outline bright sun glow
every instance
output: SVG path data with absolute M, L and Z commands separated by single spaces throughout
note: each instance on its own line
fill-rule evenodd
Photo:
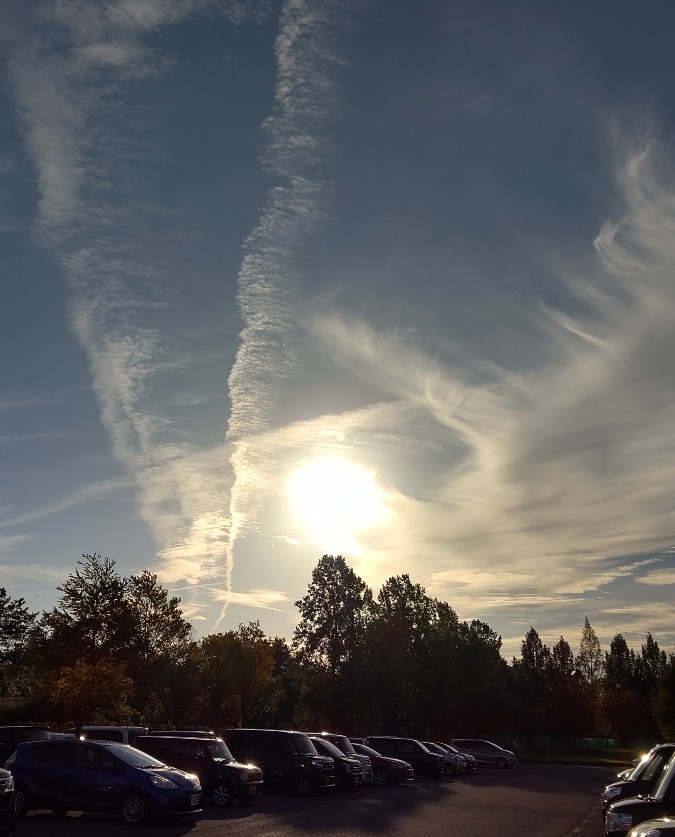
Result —
M 383 523 L 387 515 L 383 494 L 374 481 L 374 475 L 347 460 L 336 458 L 324 458 L 312 462 L 296 470 L 291 476 L 288 483 L 288 492 L 293 513 L 308 539 L 327 552 L 358 552 L 357 533 Z

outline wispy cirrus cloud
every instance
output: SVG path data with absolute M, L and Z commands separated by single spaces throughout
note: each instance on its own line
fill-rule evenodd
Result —
M 232 0 L 106 0 L 100 3 L 43 1 L 27 7 L 17 6 L 10 30 L 8 77 L 22 125 L 25 145 L 35 168 L 40 200 L 35 224 L 46 247 L 58 259 L 70 283 L 69 313 L 71 328 L 86 353 L 103 423 L 118 461 L 128 476 L 114 486 L 132 481 L 137 490 L 138 514 L 148 525 L 164 563 L 165 577 L 198 579 L 213 573 L 222 556 L 228 479 L 222 466 L 222 452 L 213 452 L 187 436 L 157 396 L 164 376 L 182 362 L 166 315 L 172 294 L 162 272 L 161 233 L 150 223 L 167 214 L 150 200 L 135 200 L 130 188 L 144 153 L 152 153 L 136 139 L 138 124 L 133 124 L 122 107 L 128 83 L 162 71 L 176 59 L 148 42 L 163 29 L 198 14 L 212 14 L 236 24 L 263 19 L 269 4 Z M 91 486 L 50 506 L 2 521 L 4 526 L 27 522 L 92 498 Z M 113 480 L 101 492 L 112 490 Z
M 672 268 L 675 258 L 675 197 L 665 182 L 658 147 L 649 140 L 617 169 L 617 182 L 626 212 L 619 221 L 605 224 L 594 244 L 597 257 L 594 272 L 579 274 L 569 265 L 563 275 L 580 303 L 574 313 L 541 309 L 530 337 L 549 341 L 541 363 L 522 372 L 476 361 L 458 370 L 415 342 L 415 333 L 383 332 L 349 312 L 327 315 L 318 308 L 309 319 L 316 348 L 323 343 L 325 356 L 409 411 L 397 434 L 403 449 L 422 436 L 439 441 L 439 456 L 420 475 L 418 490 L 397 493 L 393 500 L 400 523 L 395 532 L 372 534 L 370 558 L 363 563 L 366 573 L 381 570 L 377 555 L 386 554 L 390 569 L 403 572 L 413 563 L 422 580 L 455 601 L 461 601 L 464 578 L 472 590 L 462 606 L 476 613 L 469 599 L 490 597 L 493 610 L 510 604 L 519 596 L 546 604 L 572 596 L 579 604 L 618 581 L 672 578 L 670 571 L 647 571 L 655 559 L 625 561 L 625 556 L 659 552 L 673 540 L 671 463 L 675 450 L 671 359 L 675 350 L 675 283 Z
M 235 447 L 231 460 L 234 477 L 230 498 L 226 570 L 231 579 L 235 543 L 251 524 L 265 480 L 267 462 L 259 439 L 275 427 L 279 401 L 289 381 L 298 373 L 299 360 L 295 351 L 293 334 L 301 318 L 298 296 L 300 277 L 295 263 L 296 247 L 314 235 L 326 211 L 327 185 L 320 169 L 330 150 L 328 126 L 338 104 L 334 70 L 340 59 L 333 45 L 335 32 L 347 10 L 344 4 L 335 0 L 298 0 L 283 3 L 275 49 L 278 67 L 274 111 L 264 125 L 269 139 L 264 158 L 268 170 L 283 181 L 270 191 L 259 222 L 246 241 L 239 277 L 239 299 L 243 324 L 238 352 L 229 379 L 231 407 L 228 435 Z

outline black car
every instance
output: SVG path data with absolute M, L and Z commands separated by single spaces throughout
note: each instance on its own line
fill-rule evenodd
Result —
M 125 821 L 132 824 L 143 822 L 155 815 L 162 817 L 192 815 L 201 812 L 202 789 L 196 777 L 174 768 L 129 745 L 72 739 L 29 742 L 19 744 L 14 754 L 8 759 L 7 766 L 14 775 L 17 815 L 24 815 L 32 808 L 49 808 L 60 816 L 71 810 L 119 814 Z
M 370 759 L 373 772 L 373 782 L 377 785 L 394 785 L 403 782 L 414 782 L 414 770 L 411 764 L 401 759 L 385 756 L 366 744 L 352 743 L 356 753 L 367 755 Z
M 373 782 L 373 771 L 371 762 L 369 756 L 357 752 L 348 736 L 338 733 L 324 732 L 319 733 L 307 732 L 311 739 L 319 738 L 329 741 L 334 745 L 345 755 L 349 757 L 358 759 L 361 763 L 363 779 L 363 784 L 369 784 Z
M 310 738 L 319 754 L 333 759 L 335 767 L 336 781 L 339 789 L 346 790 L 363 785 L 363 777 L 361 763 L 357 756 L 351 757 L 342 752 L 338 747 L 328 740 L 317 737 Z
M 637 765 L 625 780 L 606 785 L 601 795 L 601 805 L 603 819 L 609 805 L 613 802 L 621 799 L 643 795 L 648 795 L 656 785 L 662 774 L 668 761 L 675 752 L 675 743 L 668 743 L 655 746 L 639 761 Z
M 189 737 L 185 735 L 152 735 L 136 737 L 134 747 L 148 753 L 164 763 L 196 775 L 199 779 L 205 796 L 218 806 L 229 806 L 236 800 L 241 804 L 248 804 L 254 801 L 261 792 L 263 783 L 263 774 L 259 767 L 235 761 L 223 739 L 214 737 Z
M 418 739 L 394 736 L 370 736 L 363 739 L 363 743 L 384 755 L 402 759 L 414 766 L 415 776 L 423 776 L 427 778 L 438 778 L 443 774 L 444 764 L 444 757 L 435 753 L 431 753 Z
M 14 782 L 12 774 L 7 770 L 0 768 L 0 837 L 4 837 L 10 833 L 14 828 L 16 823 L 16 814 L 14 788 Z
M 628 837 L 675 837 L 675 819 L 668 817 L 664 817 L 642 822 L 630 831 Z
M 316 748 L 307 735 L 294 731 L 251 728 L 231 728 L 224 731 L 225 741 L 237 760 L 242 762 L 255 764 L 263 770 L 265 789 L 291 790 L 302 796 L 319 791 L 335 787 L 336 781 L 333 759 L 318 754 Z
M 605 815 L 604 828 L 604 837 L 624 837 L 632 828 L 646 820 L 662 817 L 670 817 L 675 816 L 675 755 L 670 758 L 657 784 L 649 794 L 619 800 L 610 804 Z
M 0 726 L 0 765 L 5 763 L 15 750 L 18 744 L 26 741 L 45 740 L 49 740 L 51 736 L 47 727 L 31 725 L 14 725 L 10 726 Z

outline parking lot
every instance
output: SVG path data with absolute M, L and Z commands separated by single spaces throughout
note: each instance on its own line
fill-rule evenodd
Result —
M 393 835 L 397 837 L 557 837 L 599 837 L 602 833 L 599 808 L 599 795 L 603 786 L 614 777 L 616 772 L 605 768 L 522 764 L 514 769 L 481 768 L 470 776 L 460 778 L 420 779 L 410 786 L 384 787 L 369 786 L 348 792 L 332 792 L 304 799 L 282 793 L 266 794 L 249 807 L 236 806 L 223 810 L 205 805 L 203 813 L 193 820 L 153 823 L 141 828 L 146 837 L 221 837 L 247 837 L 252 834 L 273 837 L 325 834 L 337 837 L 362 837 L 366 835 Z M 48 811 L 34 811 L 20 821 L 15 834 L 19 837 L 87 837 L 95 832 L 98 837 L 120 837 L 132 828 L 110 817 L 71 812 L 61 820 Z

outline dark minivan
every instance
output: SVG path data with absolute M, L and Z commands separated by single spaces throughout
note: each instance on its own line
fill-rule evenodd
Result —
M 363 739 L 363 743 L 384 755 L 404 760 L 413 766 L 416 776 L 423 776 L 427 778 L 437 778 L 442 775 L 444 767 L 444 757 L 435 753 L 431 753 L 419 740 L 411 738 L 392 736 L 371 736 Z
M 649 794 L 618 800 L 610 804 L 605 816 L 604 829 L 605 837 L 623 837 L 635 826 L 645 821 L 660 817 L 671 816 L 675 813 L 675 756 L 672 756 L 665 767 L 657 784 Z
M 675 743 L 665 743 L 653 747 L 639 762 L 625 780 L 606 785 L 601 795 L 601 807 L 603 819 L 608 807 L 611 803 L 620 799 L 649 794 L 656 785 L 666 767 L 667 762 L 675 752 Z
M 16 749 L 18 743 L 37 740 L 50 740 L 50 734 L 47 727 L 31 725 L 14 725 L 10 726 L 0 726 L 0 765 L 4 763 L 12 754 Z
M 331 758 L 320 756 L 308 736 L 303 733 L 294 731 L 250 728 L 233 728 L 224 731 L 224 737 L 230 749 L 238 761 L 255 764 L 263 770 L 266 789 L 291 790 L 302 796 L 336 786 L 334 763 Z
M 235 800 L 242 804 L 251 804 L 262 791 L 263 775 L 259 767 L 253 765 L 240 763 L 235 760 L 222 738 L 210 737 L 192 737 L 182 734 L 174 736 L 164 734 L 140 736 L 135 739 L 134 746 L 169 765 L 195 775 L 199 778 L 205 796 L 218 806 L 230 806 Z

